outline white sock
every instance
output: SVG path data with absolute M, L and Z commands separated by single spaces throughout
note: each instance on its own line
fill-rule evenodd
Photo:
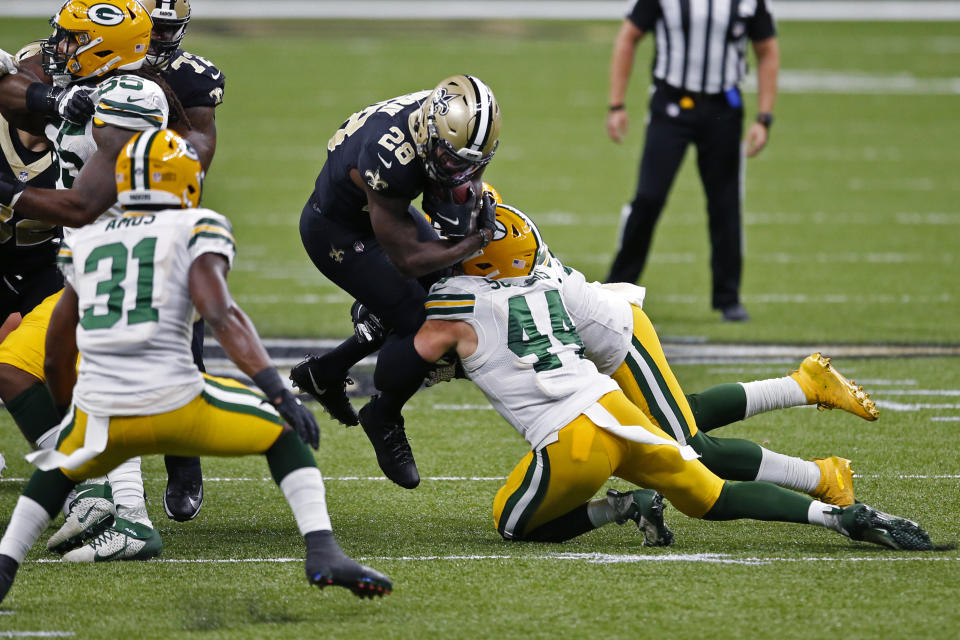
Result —
M 282 479 L 279 485 L 292 510 L 300 532 L 303 536 L 309 532 L 325 530 L 331 531 L 332 527 L 327 510 L 325 495 L 325 488 L 320 470 L 316 467 L 303 467 L 289 473 Z
M 45 449 L 51 449 L 55 447 L 60 433 L 60 425 L 58 424 L 47 431 L 36 440 L 34 444 L 36 448 L 40 450 Z
M 807 399 L 799 384 L 792 377 L 787 376 L 779 378 L 775 378 L 743 383 L 738 383 L 743 387 L 746 397 L 746 408 L 744 419 L 767 411 L 805 405 L 807 404 Z
M 9 523 L 0 543 L 0 554 L 7 555 L 22 564 L 28 552 L 50 522 L 50 517 L 46 510 L 34 500 L 25 496 L 20 496 L 17 502 Z
M 822 526 L 842 534 L 847 535 L 840 525 L 841 508 L 814 499 L 808 507 L 808 522 L 811 524 Z
M 761 447 L 762 457 L 756 480 L 770 482 L 794 490 L 808 493 L 814 490 L 820 482 L 820 469 L 815 462 L 774 452 Z
M 616 517 L 615 511 L 606 498 L 588 501 L 587 510 L 589 521 L 597 528 L 606 525 L 615 521 Z
M 117 505 L 118 516 L 153 528 L 153 525 L 147 514 L 144 495 L 144 489 L 141 471 L 141 457 L 134 457 L 122 463 L 108 473 L 107 477 L 111 485 L 114 504 Z

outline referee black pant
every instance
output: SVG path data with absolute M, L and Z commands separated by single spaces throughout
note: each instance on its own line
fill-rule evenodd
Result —
M 654 229 L 688 145 L 693 143 L 697 150 L 697 162 L 707 201 L 711 247 L 712 287 L 712 307 L 722 309 L 738 303 L 742 269 L 741 168 L 742 106 L 731 106 L 723 94 L 712 96 L 691 95 L 684 99 L 685 93 L 659 85 L 651 97 L 649 122 L 640 167 L 638 187 L 630 206 L 630 212 L 623 229 L 621 245 L 605 281 L 635 283 L 640 276 L 647 260 Z

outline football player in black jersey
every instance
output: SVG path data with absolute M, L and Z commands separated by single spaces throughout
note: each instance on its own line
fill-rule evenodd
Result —
M 216 148 L 217 135 L 215 123 L 215 109 L 222 103 L 225 83 L 224 73 L 208 60 L 198 55 L 187 52 L 180 46 L 192 15 L 189 0 L 139 0 L 154 21 L 150 44 L 145 63 L 164 80 L 180 101 L 188 120 L 186 124 L 174 125 L 173 128 L 191 143 L 197 151 L 203 167 L 208 171 Z M 178 521 L 192 520 L 199 512 L 203 498 L 202 474 L 199 458 L 187 458 L 176 456 L 164 456 L 168 479 L 163 502 L 167 516 Z M 193 346 L 194 359 L 200 371 L 206 371 L 202 359 L 204 325 L 201 319 L 194 325 Z
M 382 321 L 389 340 L 414 334 L 424 319 L 425 288 L 419 280 L 457 263 L 486 245 L 492 238 L 493 215 L 477 216 L 479 205 L 468 218 L 434 217 L 445 238 L 440 238 L 424 216 L 410 203 L 426 190 L 461 190 L 480 203 L 480 176 L 497 149 L 501 119 L 499 106 L 490 88 L 474 76 L 457 75 L 446 78 L 432 90 L 408 94 L 373 104 L 349 117 L 327 144 L 328 156 L 301 216 L 300 231 L 305 249 L 319 270 Z M 398 412 L 404 399 L 382 394 L 356 414 L 344 391 L 348 368 L 380 347 L 383 339 L 363 340 L 358 334 L 324 356 L 310 356 L 291 371 L 292 382 L 315 397 L 332 416 L 348 426 L 361 422 L 377 453 L 378 462 L 387 477 L 408 489 L 418 485 L 419 477 Z M 419 385 L 427 371 L 411 370 L 408 377 Z M 375 378 L 386 373 L 378 367 Z

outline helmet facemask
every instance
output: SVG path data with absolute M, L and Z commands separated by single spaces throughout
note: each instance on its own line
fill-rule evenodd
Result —
M 188 18 L 177 20 L 167 20 L 159 18 L 154 18 L 154 27 L 151 33 L 151 39 L 149 48 L 146 58 L 146 64 L 152 67 L 161 68 L 169 63 L 179 48 L 187 30 Z
M 428 138 L 425 152 L 424 163 L 428 176 L 433 180 L 445 186 L 455 186 L 469 181 L 478 176 L 483 169 L 492 159 L 500 140 L 495 141 L 494 148 L 488 154 L 483 155 L 479 152 L 468 149 L 462 149 L 458 152 L 452 143 L 438 134 L 432 104 L 427 120 L 427 128 Z
M 51 18 L 50 23 L 54 29 L 54 33 L 41 43 L 42 65 L 44 72 L 52 78 L 55 85 L 64 86 L 74 81 L 82 66 L 78 59 L 79 54 L 103 42 L 101 37 L 91 42 L 90 34 L 83 32 L 72 32 L 61 27 L 56 23 L 55 18 Z M 60 49 L 63 43 L 67 51 L 63 53 Z M 76 43 L 76 48 L 72 47 L 71 39 Z

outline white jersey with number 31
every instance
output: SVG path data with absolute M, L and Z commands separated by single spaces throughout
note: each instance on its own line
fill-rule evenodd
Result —
M 79 317 L 76 333 L 81 358 L 74 396 L 75 405 L 91 415 L 150 415 L 178 408 L 193 399 L 203 389 L 203 380 L 191 354 L 192 325 L 196 314 L 189 291 L 189 269 L 194 260 L 208 251 L 225 256 L 232 266 L 235 249 L 230 222 L 224 216 L 207 209 L 172 209 L 156 212 L 128 211 L 118 218 L 102 220 L 77 230 L 62 246 L 58 258 L 66 279 L 77 294 Z

